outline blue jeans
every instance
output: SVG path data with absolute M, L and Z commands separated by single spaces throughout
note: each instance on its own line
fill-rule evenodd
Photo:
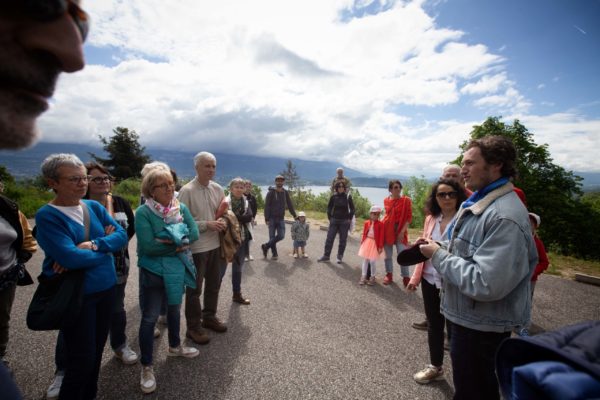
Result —
M 249 240 L 244 240 L 236 253 L 233 261 L 232 262 L 232 287 L 233 293 L 241 293 L 242 268 L 244 263 L 244 259 L 247 254 L 246 250 L 246 246 L 249 242 Z M 223 268 L 221 272 L 221 281 L 226 272 L 226 268 Z
M 453 376 L 455 391 L 454 399 L 458 400 L 481 399 L 500 400 L 498 381 L 495 372 L 495 358 L 496 352 L 501 342 L 510 336 L 510 332 L 499 333 L 495 332 L 486 332 L 470 329 L 451 322 L 451 356 Z
M 341 259 L 343 257 L 347 241 L 347 238 L 350 226 L 351 220 L 331 218 L 329 222 L 329 226 L 326 239 L 324 251 L 324 256 L 329 257 L 331 253 L 336 234 L 339 234 L 339 240 L 337 256 Z
M 272 255 L 277 257 L 278 253 L 277 250 L 276 243 L 284 239 L 285 235 L 285 223 L 283 219 L 278 220 L 276 219 L 272 219 L 268 221 L 269 235 L 269 241 L 264 245 L 272 250 Z
M 66 358 L 66 370 L 58 399 L 96 399 L 97 385 L 103 351 L 108 336 L 112 313 L 114 307 L 115 289 L 113 287 L 105 291 L 84 295 L 82 309 L 73 326 L 61 329 L 60 333 L 64 339 Z
M 139 332 L 139 341 L 141 353 L 141 364 L 145 366 L 152 365 L 153 361 L 154 328 L 161 310 L 161 305 L 166 297 L 164 282 L 163 278 L 140 267 L 141 281 L 140 291 L 144 291 L 144 303 L 142 306 L 142 315 Z M 181 304 L 167 305 L 167 315 L 168 337 L 169 346 L 173 348 L 180 346 L 180 310 Z
M 385 264 L 386 273 L 392 273 L 393 271 L 394 260 L 393 259 L 393 249 L 394 245 L 384 244 L 385 258 L 384 262 Z M 400 266 L 401 270 L 401 277 L 410 277 L 409 266 Z M 403 243 L 397 242 L 395 245 L 397 254 L 406 248 L 406 247 Z

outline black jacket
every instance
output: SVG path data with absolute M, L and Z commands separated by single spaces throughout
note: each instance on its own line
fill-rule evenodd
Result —
M 272 219 L 276 220 L 280 220 L 284 219 L 285 214 L 286 204 L 289 211 L 295 219 L 297 218 L 291 199 L 287 190 L 283 189 L 280 193 L 273 187 L 270 186 L 265 201 L 265 209 L 264 211 L 265 221 L 268 221 Z
M 343 193 L 336 193 L 331 196 L 328 204 L 327 213 L 328 219 L 331 220 L 332 218 L 337 219 L 350 220 L 354 217 L 355 210 L 352 198 L 349 194 Z

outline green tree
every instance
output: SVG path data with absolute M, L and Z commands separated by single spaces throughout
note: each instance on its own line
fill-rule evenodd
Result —
M 0 181 L 4 186 L 15 183 L 15 180 L 6 167 L 2 165 L 0 165 Z
M 542 221 L 539 232 L 547 247 L 562 253 L 586 257 L 600 258 L 600 236 L 593 234 L 595 229 L 589 230 L 589 221 L 598 219 L 598 214 L 589 206 L 582 203 L 580 197 L 582 193 L 581 184 L 582 178 L 554 163 L 550 156 L 547 144 L 539 145 L 534 142 L 533 135 L 517 119 L 510 125 L 501 121 L 499 117 L 490 117 L 481 125 L 475 126 L 470 134 L 470 139 L 476 139 L 489 135 L 500 135 L 509 137 L 515 145 L 518 155 L 517 167 L 518 175 L 514 183 L 526 193 L 528 210 L 540 214 Z M 460 147 L 464 151 L 468 143 L 466 140 Z M 453 162 L 460 163 L 462 159 L 462 154 Z
M 102 136 L 98 136 L 103 145 L 103 149 L 108 153 L 108 158 L 102 158 L 92 153 L 89 154 L 96 161 L 104 165 L 117 180 L 122 180 L 133 177 L 140 177 L 140 173 L 143 166 L 150 161 L 150 157 L 145 154 L 145 147 L 142 147 L 139 142 L 139 135 L 133 130 L 122 127 L 118 127 L 113 130 L 114 135 L 108 139 Z
M 416 228 L 420 229 L 423 227 L 425 218 L 424 206 L 432 184 L 422 176 L 419 178 L 412 176 L 403 184 L 403 190 L 404 194 L 411 198 L 412 206 L 412 221 L 410 225 L 411 228 Z
M 291 191 L 298 187 L 302 188 L 303 187 L 300 183 L 300 178 L 296 171 L 296 167 L 293 163 L 289 158 L 286 162 L 286 167 L 280 174 L 284 177 L 286 181 L 286 185 L 287 185 L 290 191 Z

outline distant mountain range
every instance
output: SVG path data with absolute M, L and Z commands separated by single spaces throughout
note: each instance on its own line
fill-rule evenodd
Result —
M 32 148 L 22 151 L 0 151 L 0 165 L 6 166 L 10 173 L 18 179 L 36 176 L 40 174 L 40 164 L 50 153 L 74 153 L 84 162 L 91 160 L 89 153 L 93 153 L 101 157 L 106 157 L 103 148 L 79 144 L 55 143 L 40 142 Z M 235 177 L 240 176 L 251 180 L 255 183 L 261 185 L 271 184 L 275 176 L 285 169 L 287 158 L 267 157 L 261 157 L 249 155 L 214 153 L 217 159 L 217 179 L 220 183 L 225 184 Z M 291 158 L 297 172 L 304 184 L 309 185 L 329 185 L 336 173 L 336 169 L 340 166 L 338 163 L 301 160 Z M 166 162 L 171 168 L 176 170 L 180 178 L 190 178 L 194 176 L 193 159 L 195 152 L 186 152 L 151 148 L 147 148 L 146 153 L 150 155 L 153 160 Z M 363 172 L 344 167 L 345 175 L 353 180 L 354 184 L 358 186 L 387 186 L 388 177 L 376 177 Z
M 39 167 L 44 158 L 53 153 L 73 153 L 77 155 L 85 162 L 91 159 L 90 152 L 102 157 L 106 156 L 102 148 L 93 146 L 78 144 L 40 142 L 32 148 L 22 151 L 0 151 L 0 165 L 6 166 L 11 174 L 17 179 L 38 176 L 40 172 Z M 227 184 L 233 177 L 240 176 L 251 180 L 255 183 L 261 185 L 267 185 L 272 183 L 275 176 L 285 169 L 287 158 L 267 157 L 218 153 L 214 153 L 217 158 L 217 180 L 222 184 Z M 292 158 L 298 174 L 305 185 L 329 185 L 340 165 L 334 162 L 301 160 Z M 180 178 L 190 178 L 194 176 L 193 159 L 195 152 L 188 152 L 147 148 L 146 153 L 150 155 L 153 160 L 162 161 L 177 171 Z M 390 177 L 382 177 L 374 176 L 368 173 L 344 167 L 345 175 L 352 179 L 354 186 L 373 187 L 386 187 Z M 583 185 L 585 191 L 600 190 L 600 173 L 576 172 L 574 174 L 584 178 Z M 395 176 L 402 181 L 409 178 L 405 176 Z M 432 180 L 437 177 L 425 177 Z

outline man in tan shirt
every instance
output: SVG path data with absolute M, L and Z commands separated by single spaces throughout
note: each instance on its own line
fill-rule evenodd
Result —
M 200 238 L 191 244 L 191 249 L 195 266 L 197 270 L 197 289 L 186 288 L 185 311 L 187 327 L 186 336 L 199 344 L 208 343 L 209 337 L 201 327 L 210 329 L 216 332 L 224 332 L 228 329 L 216 316 L 217 305 L 221 281 L 221 270 L 226 267 L 226 261 L 220 257 L 220 249 L 219 232 L 226 228 L 226 223 L 215 219 L 215 214 L 221 202 L 225 198 L 223 189 L 219 184 L 213 181 L 216 171 L 216 159 L 213 154 L 206 152 L 200 152 L 194 158 L 195 169 L 197 174 L 195 178 L 181 188 L 178 199 L 188 207 L 198 226 L 200 233 Z M 201 307 L 200 300 L 204 281 L 204 308 Z

